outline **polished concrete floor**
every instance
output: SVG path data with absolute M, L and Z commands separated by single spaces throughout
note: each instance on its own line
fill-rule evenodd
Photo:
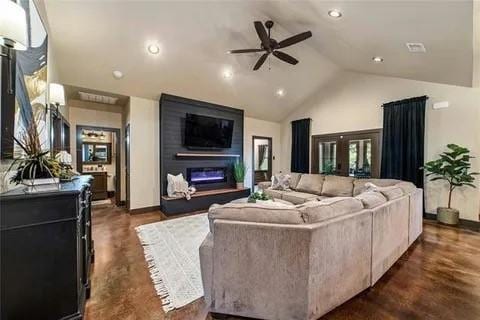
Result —
M 382 278 L 374 287 L 365 291 L 323 317 L 322 319 L 376 319 L 380 320 L 397 319 L 417 319 L 480 320 L 480 233 L 438 225 L 434 222 L 425 221 L 423 235 Z M 139 225 L 167 219 L 160 211 L 131 216 L 123 210 L 111 206 L 95 207 L 93 214 L 93 235 L 95 242 L 96 257 L 92 277 L 92 294 L 86 308 L 86 320 L 114 320 L 211 319 L 202 298 L 181 309 L 164 314 L 160 300 L 154 290 L 139 241 L 134 228 Z

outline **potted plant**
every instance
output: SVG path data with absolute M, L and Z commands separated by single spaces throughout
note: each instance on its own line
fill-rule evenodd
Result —
M 243 162 L 237 161 L 239 162 L 234 163 L 233 167 L 233 171 L 235 182 L 236 180 L 236 185 L 237 189 L 242 189 L 244 188 L 244 184 L 245 172 L 246 171 L 245 166 Z
M 454 225 L 458 224 L 459 218 L 459 211 L 451 207 L 452 198 L 452 194 L 455 189 L 463 186 L 476 187 L 473 183 L 475 179 L 474 175 L 479 173 L 469 171 L 471 167 L 470 160 L 475 157 L 470 156 L 470 152 L 467 148 L 459 146 L 455 144 L 448 144 L 447 147 L 449 150 L 441 154 L 439 159 L 427 162 L 424 167 L 427 172 L 427 176 L 432 176 L 431 181 L 442 180 L 447 181 L 449 185 L 448 206 L 437 208 L 437 220 L 442 223 L 447 224 Z
M 11 177 L 10 182 L 27 185 L 27 191 L 34 191 L 34 186 L 43 184 L 58 183 L 59 181 L 58 177 L 60 172 L 60 166 L 57 160 L 49 156 L 49 150 L 42 150 L 39 134 L 33 120 L 26 130 L 22 132 L 18 139 L 14 137 L 14 140 L 22 150 L 22 155 L 14 158 L 7 171 L 16 170 L 16 173 Z
M 263 192 L 253 192 L 248 198 L 247 202 L 250 203 L 255 203 L 258 201 L 267 201 L 271 200 L 271 197 L 265 193 Z

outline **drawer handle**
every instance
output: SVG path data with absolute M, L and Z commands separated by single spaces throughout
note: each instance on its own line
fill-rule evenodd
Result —
M 81 237 L 82 240 L 86 240 L 87 238 L 87 236 L 85 235 Z
M 88 220 L 85 224 L 87 224 L 85 225 L 89 227 L 91 224 L 90 220 L 89 222 Z

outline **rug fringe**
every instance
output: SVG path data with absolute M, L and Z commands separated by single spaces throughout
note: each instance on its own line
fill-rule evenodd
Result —
M 157 294 L 160 298 L 162 303 L 162 307 L 165 312 L 173 311 L 175 308 L 174 302 L 170 299 L 170 295 L 168 289 L 165 284 L 155 263 L 155 259 L 153 254 L 151 250 L 146 241 L 146 235 L 142 232 L 145 230 L 137 230 L 140 241 L 144 249 L 144 253 L 147 264 L 149 270 L 150 276 L 152 280 Z

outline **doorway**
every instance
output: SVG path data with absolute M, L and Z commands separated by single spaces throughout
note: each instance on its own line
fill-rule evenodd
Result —
M 126 154 L 125 159 L 125 168 L 126 188 L 126 194 L 125 201 L 126 209 L 130 211 L 130 124 L 127 124 L 125 128 L 125 150 Z
M 344 176 L 349 176 L 359 178 L 378 178 L 380 174 L 381 129 L 373 129 L 371 130 L 358 131 L 320 135 L 316 135 L 312 136 L 312 163 L 311 172 L 315 173 L 330 174 Z
M 83 174 L 93 175 L 94 179 L 92 186 L 92 199 L 101 202 L 114 198 L 114 203 L 117 207 L 121 205 L 121 194 L 120 161 L 121 157 L 120 138 L 120 129 L 116 128 L 76 125 L 76 165 L 77 171 Z
M 271 179 L 272 173 L 272 138 L 270 137 L 253 136 L 252 141 L 252 173 L 253 189 L 258 183 L 272 180 Z

